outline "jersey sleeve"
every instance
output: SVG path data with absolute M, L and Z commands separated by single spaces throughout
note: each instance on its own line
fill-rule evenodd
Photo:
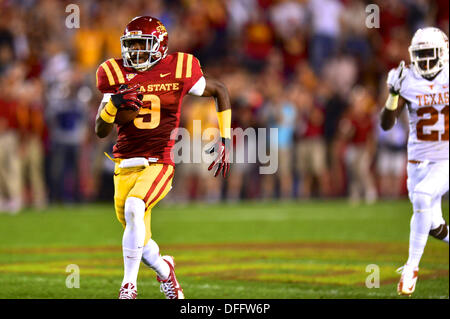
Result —
M 408 95 L 407 94 L 411 80 L 411 76 L 412 78 L 414 76 L 413 72 L 414 72 L 411 65 L 410 65 L 406 67 L 405 68 L 406 76 L 402 83 L 400 90 L 400 96 L 402 96 L 405 100 L 406 98 L 404 97 Z
M 96 85 L 99 91 L 103 93 L 112 93 L 116 91 L 117 87 L 121 84 L 125 83 L 123 73 L 120 69 L 115 59 L 109 59 L 101 64 L 98 68 L 96 72 Z
M 103 69 L 103 65 L 100 65 L 97 70 L 96 73 L 96 86 L 98 90 L 102 93 L 112 93 L 113 91 L 112 87 L 109 83 L 108 80 L 107 75 L 104 68 Z
M 178 52 L 177 56 L 176 73 L 176 78 L 182 78 L 184 82 L 184 89 L 186 93 L 190 91 L 195 84 L 203 77 L 203 72 L 199 60 L 191 54 Z
M 203 76 L 203 72 L 199 61 L 197 58 L 193 57 L 192 60 L 192 77 L 190 78 L 189 85 L 189 89 L 191 89 Z

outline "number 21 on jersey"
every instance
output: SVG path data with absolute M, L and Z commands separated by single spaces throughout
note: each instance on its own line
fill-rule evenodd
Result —
M 417 122 L 416 129 L 417 135 L 417 139 L 423 141 L 431 141 L 435 142 L 440 141 L 449 141 L 449 105 L 445 105 L 445 107 L 439 112 L 435 107 L 431 106 L 424 107 L 417 109 L 417 116 L 421 119 Z M 426 133 L 424 129 L 425 126 L 431 126 L 436 124 L 439 120 L 440 115 L 444 115 L 444 126 L 445 128 L 443 133 L 437 130 L 432 130 Z

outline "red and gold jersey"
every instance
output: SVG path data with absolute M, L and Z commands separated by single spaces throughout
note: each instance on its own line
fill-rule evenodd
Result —
M 174 165 L 171 156 L 171 150 L 175 141 L 173 137 L 179 125 L 181 104 L 184 97 L 203 75 L 199 62 L 193 55 L 179 52 L 167 56 L 149 70 L 141 72 L 123 66 L 122 59 L 110 59 L 100 65 L 96 72 L 97 88 L 103 93 L 113 93 L 120 85 L 125 84 L 131 85 L 138 84 L 143 95 L 143 105 L 138 115 L 133 121 L 123 125 L 118 125 L 118 138 L 113 150 L 114 158 L 120 158 L 145 157 L 154 162 Z

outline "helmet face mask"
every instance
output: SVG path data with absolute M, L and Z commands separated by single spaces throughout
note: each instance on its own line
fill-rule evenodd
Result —
M 133 35 L 129 36 L 121 36 L 122 57 L 124 62 L 124 66 L 133 68 L 139 70 L 144 70 L 149 68 L 158 62 L 162 58 L 162 54 L 159 50 L 160 44 L 156 36 L 136 36 Z
M 438 28 L 429 28 L 419 29 L 415 34 L 412 40 L 411 46 L 409 48 L 410 57 L 416 73 L 426 78 L 432 78 L 444 68 L 446 63 L 448 63 L 448 40 L 446 35 L 441 31 Z
M 421 70 L 421 72 L 426 74 L 429 70 L 434 70 L 435 67 L 438 66 L 439 58 L 438 48 L 433 48 L 431 49 L 424 49 L 413 51 L 412 54 L 414 55 L 417 67 Z M 432 76 L 433 74 L 429 75 Z

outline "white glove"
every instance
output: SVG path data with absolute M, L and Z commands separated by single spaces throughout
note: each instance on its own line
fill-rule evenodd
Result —
M 406 76 L 406 73 L 404 69 L 405 65 L 405 61 L 401 61 L 399 65 L 400 66 L 395 69 L 393 69 L 388 73 L 387 82 L 388 87 L 391 94 L 397 95 L 400 93 L 401 85 L 403 81 Z

